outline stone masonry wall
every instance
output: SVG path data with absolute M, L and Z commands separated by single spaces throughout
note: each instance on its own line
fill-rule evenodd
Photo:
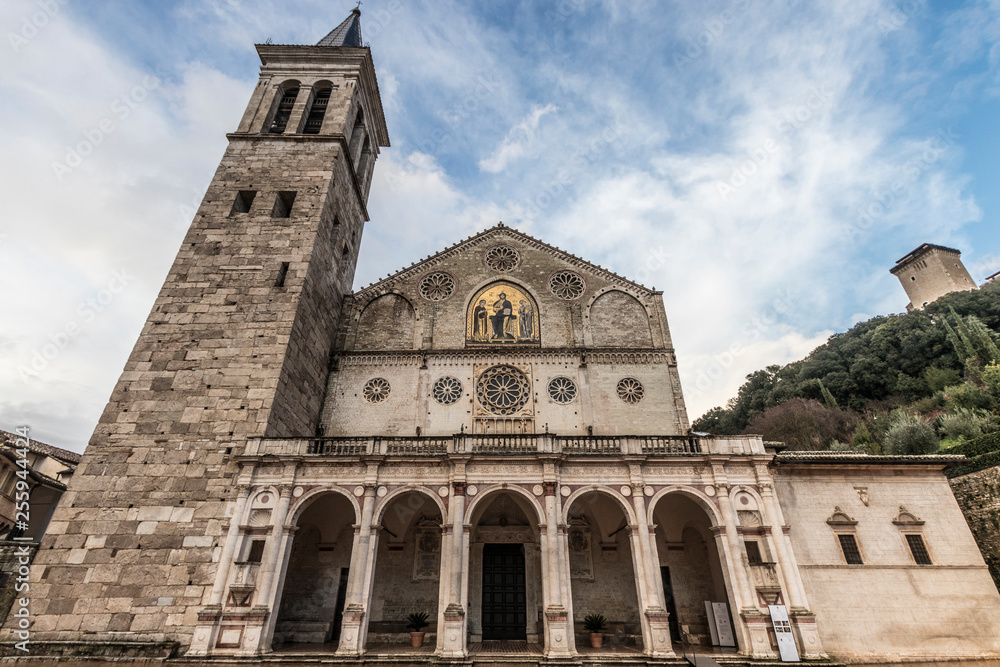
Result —
M 230 509 L 233 466 L 229 455 L 251 436 L 312 434 L 318 419 L 340 297 L 351 285 L 363 219 L 340 143 L 327 137 L 233 136 L 69 488 L 53 518 L 31 572 L 35 640 L 79 640 L 82 632 L 97 640 L 126 632 L 130 641 L 188 640 L 213 582 L 221 539 Z M 289 217 L 271 217 L 279 191 L 296 193 Z M 237 191 L 256 191 L 248 213 L 234 212 Z M 276 284 L 283 261 L 289 263 L 283 285 Z
M 985 560 L 995 583 L 1000 591 L 1000 467 L 993 467 L 954 478 L 950 480 L 952 489 Z

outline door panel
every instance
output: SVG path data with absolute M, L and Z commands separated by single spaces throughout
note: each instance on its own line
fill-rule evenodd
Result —
M 522 544 L 485 544 L 483 553 L 482 623 L 484 640 L 526 640 L 526 606 L 524 549 Z

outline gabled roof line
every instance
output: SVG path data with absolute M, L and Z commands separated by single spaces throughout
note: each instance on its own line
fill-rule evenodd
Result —
M 619 282 L 650 295 L 662 293 L 635 282 L 599 265 L 594 264 L 571 253 L 549 244 L 518 230 L 500 223 L 445 248 L 444 249 L 363 288 L 352 295 L 356 298 L 363 299 L 373 292 L 378 292 L 401 280 L 422 272 L 427 266 L 456 254 L 459 250 L 475 244 L 485 236 L 501 231 L 507 232 L 530 246 L 551 251 L 568 257 L 571 265 L 597 273 L 614 282 Z

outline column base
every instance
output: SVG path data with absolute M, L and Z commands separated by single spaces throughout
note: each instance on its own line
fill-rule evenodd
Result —
M 828 659 L 828 655 L 823 652 L 822 644 L 817 628 L 815 615 L 804 608 L 791 609 L 789 616 L 798 641 L 801 657 L 805 659 Z
M 363 654 L 363 648 L 361 644 L 362 630 L 362 624 L 366 611 L 359 605 L 348 605 L 343 612 L 343 619 L 340 642 L 335 655 L 357 657 Z
M 774 658 L 778 656 L 771 646 L 768 633 L 771 621 L 768 616 L 754 609 L 745 609 L 740 612 L 740 617 L 746 626 L 751 646 L 744 647 L 744 652 L 753 658 L 758 659 Z
M 464 658 L 468 656 L 465 639 L 465 611 L 458 603 L 452 603 L 447 606 L 444 613 L 444 628 L 439 633 L 441 647 L 438 652 L 438 657 L 455 658 Z
M 573 630 L 572 621 L 568 617 L 568 612 L 566 608 L 561 606 L 550 606 L 545 611 L 545 632 L 547 636 L 545 656 L 551 659 L 562 659 L 574 657 L 574 652 L 571 646 L 571 639 Z
M 208 656 L 217 639 L 217 632 L 222 611 L 221 605 L 207 605 L 198 612 L 195 630 L 186 655 L 197 656 Z
M 645 613 L 649 623 L 650 633 L 649 643 L 644 652 L 653 657 L 677 657 L 672 648 L 669 624 L 669 614 L 665 609 L 655 608 L 649 608 Z

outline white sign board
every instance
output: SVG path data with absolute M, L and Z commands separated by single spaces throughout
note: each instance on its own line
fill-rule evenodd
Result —
M 719 637 L 714 614 L 713 603 L 710 601 L 705 601 L 704 603 L 706 611 L 706 615 L 711 638 L 711 642 L 713 646 L 719 646 Z
M 800 659 L 791 629 L 786 607 L 783 605 L 770 605 L 769 610 L 778 645 L 780 656 L 782 662 L 799 662 Z
M 728 606 L 726 603 L 712 603 L 716 629 L 718 634 L 718 645 L 723 646 L 736 647 L 735 638 L 729 617 Z

